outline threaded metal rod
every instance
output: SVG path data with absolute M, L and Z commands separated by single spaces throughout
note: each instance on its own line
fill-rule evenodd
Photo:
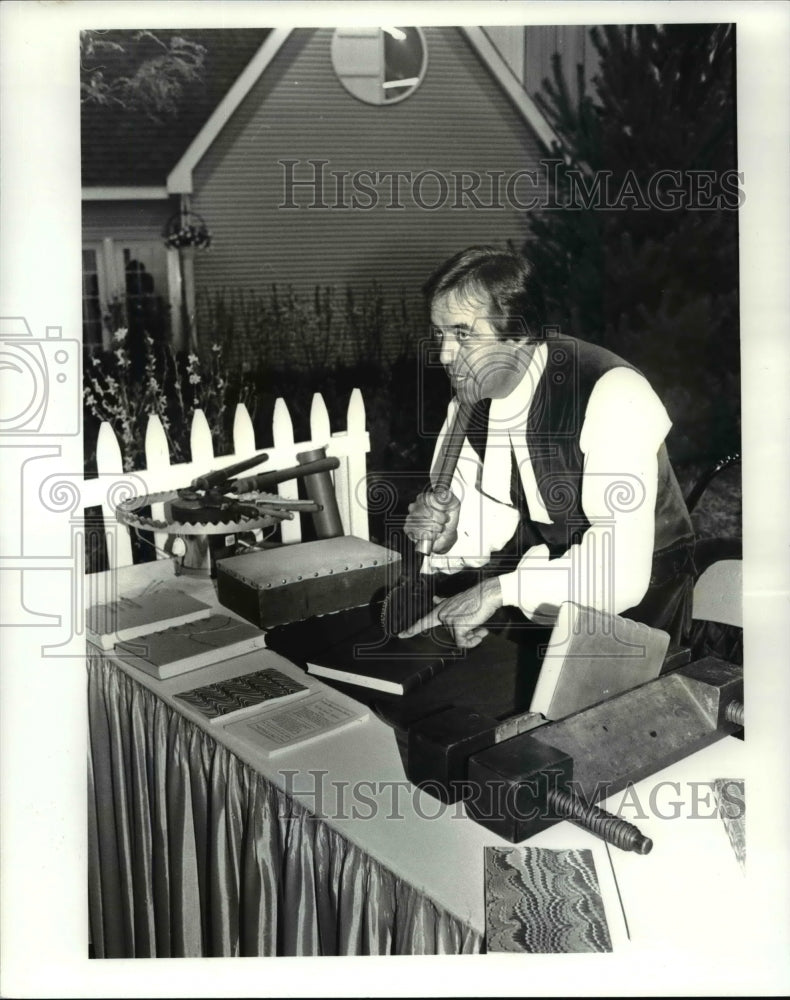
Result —
M 574 795 L 558 789 L 551 789 L 548 796 L 548 804 L 558 815 L 585 828 L 614 846 L 626 851 L 632 851 L 644 855 L 652 851 L 653 841 L 646 837 L 632 824 L 594 805 L 587 805 Z
M 726 705 L 724 714 L 726 720 L 742 727 L 744 726 L 744 706 L 742 702 L 738 701 L 732 701 Z

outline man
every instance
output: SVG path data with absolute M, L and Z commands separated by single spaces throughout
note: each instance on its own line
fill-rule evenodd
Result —
M 505 608 L 511 620 L 549 625 L 565 600 L 623 615 L 667 631 L 677 643 L 689 630 L 693 579 L 693 529 L 663 442 L 672 422 L 645 378 L 630 364 L 602 348 L 542 328 L 532 268 L 523 257 L 491 247 L 471 247 L 448 260 L 427 283 L 432 325 L 455 395 L 436 449 L 434 471 L 459 404 L 472 414 L 453 477 L 451 498 L 443 504 L 429 489 L 410 505 L 405 531 L 413 541 L 428 539 L 433 548 L 422 569 L 445 582 L 455 574 L 466 582 L 457 593 L 438 602 L 431 614 L 400 634 L 408 636 L 441 623 L 450 628 L 459 647 L 473 648 L 487 635 L 486 622 L 500 620 Z M 469 570 L 476 570 L 476 580 L 469 585 Z

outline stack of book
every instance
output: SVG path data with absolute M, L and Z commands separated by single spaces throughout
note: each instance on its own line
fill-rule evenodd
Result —
M 139 658 L 138 666 L 162 681 L 213 663 L 234 658 L 256 649 L 264 649 L 265 635 L 254 626 L 226 614 L 211 614 L 205 618 L 147 633 L 136 638 L 116 643 L 115 650 Z
M 104 650 L 111 650 L 118 643 L 133 639 L 167 627 L 190 623 L 209 617 L 213 611 L 209 605 L 176 588 L 160 586 L 152 586 L 133 596 L 125 596 L 111 602 L 91 606 L 86 611 L 86 635 L 89 642 Z
M 88 641 L 101 648 L 134 658 L 136 666 L 160 680 L 165 680 L 216 662 L 224 661 L 265 646 L 265 635 L 258 628 L 226 612 L 215 613 L 210 605 L 176 588 L 158 585 L 133 596 L 124 596 L 115 601 L 91 607 L 86 611 L 86 628 Z
M 162 681 L 255 652 L 256 669 L 249 671 L 250 658 L 239 661 L 239 673 L 172 694 L 177 703 L 206 721 L 223 726 L 267 757 L 279 754 L 343 730 L 368 718 L 368 711 L 347 698 L 301 682 L 277 667 L 283 663 L 275 652 L 265 649 L 265 634 L 254 625 L 225 612 L 217 613 L 208 605 L 175 588 L 156 585 L 139 594 L 89 608 L 85 616 L 89 642 L 131 660 L 134 666 Z M 233 671 L 233 666 L 224 666 L 223 675 Z

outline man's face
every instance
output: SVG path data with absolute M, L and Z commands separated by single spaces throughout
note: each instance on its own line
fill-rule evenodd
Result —
M 500 341 L 489 320 L 492 310 L 487 297 L 474 298 L 451 291 L 435 298 L 431 309 L 431 320 L 436 340 L 441 343 L 440 360 L 446 370 L 460 402 L 472 403 L 485 398 L 502 398 L 510 394 L 524 376 L 534 349 L 527 339 Z

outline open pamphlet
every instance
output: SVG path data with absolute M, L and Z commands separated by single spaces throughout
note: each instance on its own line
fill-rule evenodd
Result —
M 273 757 L 333 734 L 339 733 L 366 720 L 369 714 L 364 707 L 338 695 L 320 690 L 289 704 L 274 708 L 247 719 L 227 726 L 226 731 L 252 745 L 268 757 Z

